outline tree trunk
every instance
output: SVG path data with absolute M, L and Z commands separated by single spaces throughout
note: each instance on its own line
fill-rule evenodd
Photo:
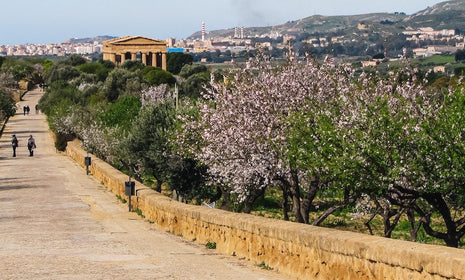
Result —
M 404 212 L 405 208 L 401 208 L 396 211 L 393 210 L 389 208 L 384 209 L 383 213 L 384 227 L 384 237 L 391 238 L 393 230 L 394 230 L 401 216 Z M 394 216 L 395 216 L 394 221 L 393 219 L 392 223 L 390 219 Z
M 373 231 L 370 225 L 371 221 L 376 217 L 377 213 L 376 211 L 375 214 L 374 212 L 368 221 L 364 223 L 365 225 L 368 229 L 370 233 L 370 235 L 374 235 Z
M 292 206 L 291 210 L 295 217 L 296 221 L 300 223 L 308 223 L 308 215 L 311 204 L 316 194 L 316 191 L 310 190 L 302 200 L 297 169 L 291 169 L 290 174 L 290 178 L 288 179 L 282 176 L 276 176 L 275 180 L 279 181 L 283 192 L 283 196 L 288 198 L 290 197 L 292 202 Z M 286 200 L 287 203 L 290 200 Z
M 299 182 L 297 172 L 296 170 L 291 170 L 291 176 L 289 184 L 290 189 L 290 193 L 292 197 L 292 210 L 297 222 L 301 223 L 305 223 L 305 219 L 302 215 L 301 208 L 301 196 Z
M 354 202 L 356 200 L 352 198 L 346 198 L 341 204 L 335 205 L 329 208 L 315 220 L 312 224 L 317 226 L 321 224 L 327 217 L 336 211 L 343 209 L 348 205 Z M 371 228 L 368 226 L 369 229 L 372 234 Z
M 431 228 L 431 220 L 430 218 L 431 214 L 426 214 L 417 206 L 417 212 L 422 217 L 423 227 L 428 235 L 441 239 L 445 241 L 447 246 L 457 248 L 460 240 L 463 235 L 465 235 L 465 227 L 462 227 L 459 231 L 457 223 L 453 219 L 450 212 L 450 209 L 444 199 L 440 193 L 427 193 L 422 195 L 423 198 L 440 213 L 445 224 L 446 228 L 446 233 L 439 232 Z
M 244 205 L 241 212 L 248 213 L 250 213 L 252 210 L 253 206 L 255 202 L 259 197 L 263 196 L 266 190 L 266 188 L 259 188 L 261 189 L 256 189 L 248 196 L 244 202 Z
M 309 218 L 310 209 L 318 191 L 320 182 L 319 179 L 320 178 L 316 178 L 310 182 L 310 185 L 309 190 L 305 195 L 302 202 L 301 209 L 301 213 L 304 220 L 304 223 L 308 224 L 310 223 Z
M 336 205 L 329 208 L 314 221 L 313 221 L 312 225 L 318 226 L 330 215 L 336 211 L 344 208 L 347 205 L 344 203 L 342 204 Z
M 407 215 L 410 227 L 410 240 L 412 241 L 416 241 L 418 232 L 421 226 L 421 222 L 418 223 L 418 226 L 415 226 L 415 213 L 413 209 L 409 208 L 408 208 L 406 212 L 406 216 Z
M 220 209 L 228 211 L 231 211 L 233 208 L 231 206 L 230 192 L 229 190 L 224 188 L 225 187 L 218 187 L 220 190 L 222 194 L 222 202 L 220 208 Z
M 302 223 L 306 222 L 305 221 L 302 216 L 301 211 L 301 201 L 300 190 L 296 189 L 295 185 L 291 187 L 292 201 L 292 211 L 296 219 L 296 222 Z
M 282 207 L 283 213 L 283 218 L 285 221 L 289 221 L 289 213 L 288 215 L 289 209 L 289 196 L 286 190 L 285 191 L 283 187 L 282 189 L 283 199 Z
M 156 182 L 156 186 L 155 190 L 160 193 L 161 193 L 162 188 L 162 184 L 161 180 L 157 179 Z

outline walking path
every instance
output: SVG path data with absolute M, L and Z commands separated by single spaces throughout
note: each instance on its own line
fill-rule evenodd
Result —
M 42 94 L 38 89 L 28 93 L 19 105 L 18 113 L 10 119 L 0 140 L 0 279 L 217 279 L 287 279 L 275 272 L 263 270 L 252 264 L 234 257 L 221 255 L 200 245 L 186 241 L 179 237 L 165 232 L 143 220 L 134 213 L 129 213 L 126 205 L 120 203 L 116 197 L 75 163 L 64 155 L 56 151 L 43 113 L 36 114 L 34 107 Z M 37 147 L 32 158 L 29 154 L 26 146 L 29 135 L 34 135 Z M 11 138 L 14 133 L 19 138 L 17 157 L 12 158 Z M 24 105 L 29 105 L 31 109 L 29 115 L 23 115 L 22 109 Z

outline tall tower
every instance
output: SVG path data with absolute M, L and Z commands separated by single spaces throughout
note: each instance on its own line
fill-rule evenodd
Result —
M 206 23 L 202 22 L 202 41 L 205 41 L 205 24 Z
M 241 27 L 241 33 L 240 38 L 243 39 L 244 37 L 244 27 Z

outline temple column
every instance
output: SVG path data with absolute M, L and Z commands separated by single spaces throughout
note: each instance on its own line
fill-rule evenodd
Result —
M 147 65 L 147 55 L 149 54 L 145 53 L 141 53 L 142 63 L 145 65 Z
M 113 62 L 116 66 L 116 54 L 115 53 L 111 53 L 110 56 L 110 58 L 109 58 L 111 62 Z
M 131 53 L 131 60 L 136 60 L 137 58 L 137 54 L 135 53 Z
M 165 70 L 166 70 L 166 52 L 163 52 L 162 55 L 162 69 Z
M 121 54 L 121 63 L 122 65 L 125 61 L 125 59 L 126 53 L 122 53 L 124 54 Z

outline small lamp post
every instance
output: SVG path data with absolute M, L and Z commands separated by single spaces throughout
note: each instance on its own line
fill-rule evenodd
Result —
M 89 167 L 91 164 L 91 157 L 90 157 L 88 152 L 87 151 L 87 156 L 83 159 L 85 159 L 85 163 L 84 161 L 86 168 L 86 175 L 90 174 L 89 173 Z
M 128 196 L 128 200 L 129 212 L 133 211 L 132 210 L 132 200 L 131 196 L 134 195 L 135 195 L 135 182 L 133 181 L 131 181 L 131 177 L 129 174 L 129 180 L 125 182 L 125 195 Z

